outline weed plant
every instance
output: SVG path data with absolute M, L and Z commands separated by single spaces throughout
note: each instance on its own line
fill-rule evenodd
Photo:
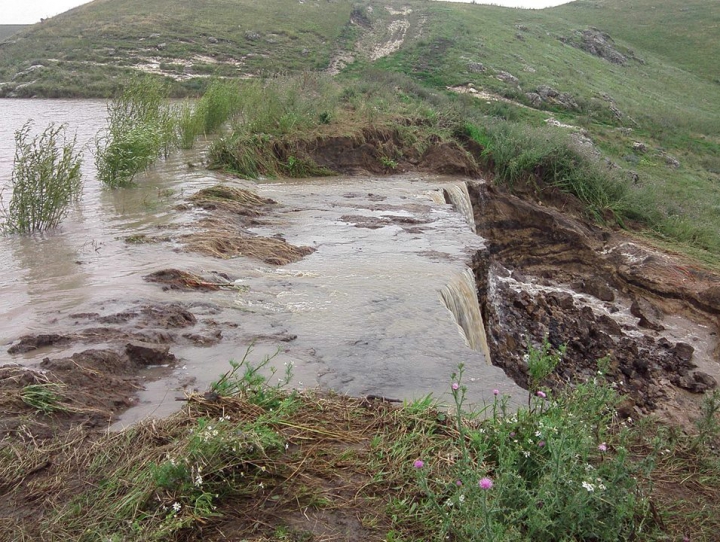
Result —
M 82 189 L 82 182 L 80 169 L 82 161 L 81 153 L 76 150 L 76 139 L 67 139 L 64 126 L 51 124 L 41 134 L 30 138 L 31 123 L 27 122 L 22 128 L 15 132 L 15 154 L 12 178 L 12 196 L 7 210 L 3 205 L 4 227 L 5 233 L 19 233 L 24 234 L 43 231 L 56 227 L 67 214 L 70 204 L 79 199 Z
M 146 78 L 135 78 L 128 83 L 116 99 L 108 104 L 108 128 L 96 139 L 96 164 L 99 179 L 107 186 L 113 188 L 131 185 L 136 175 L 147 168 L 162 154 L 167 155 L 176 143 L 176 119 L 166 101 L 168 93 L 166 86 L 154 79 Z
M 494 402 L 485 411 L 486 419 L 478 418 L 478 412 L 464 412 L 466 386 L 462 383 L 463 367 L 459 367 L 451 387 L 456 409 L 457 445 L 458 455 L 449 463 L 429 460 L 424 457 L 414 462 L 418 486 L 422 492 L 418 514 L 435 533 L 430 539 L 439 540 L 447 538 L 468 541 L 538 541 L 579 540 L 614 541 L 630 539 L 641 534 L 644 528 L 641 518 L 648 514 L 647 498 L 636 481 L 639 474 L 647 474 L 653 465 L 654 455 L 650 455 L 640 462 L 630 460 L 628 428 L 617 425 L 614 414 L 620 396 L 601 378 L 578 385 L 573 391 L 553 396 L 550 391 L 536 390 L 528 407 L 511 413 L 507 407 L 507 399 L 496 391 Z M 554 354 L 531 349 L 529 353 L 530 365 L 537 365 L 537 373 L 553 365 Z
M 202 97 L 193 104 L 186 102 L 180 109 L 178 118 L 179 143 L 181 148 L 187 149 L 192 147 L 198 136 L 203 135 L 208 135 L 215 132 L 234 115 L 238 112 L 241 104 L 241 97 L 239 85 L 233 81 L 214 80 L 209 85 Z

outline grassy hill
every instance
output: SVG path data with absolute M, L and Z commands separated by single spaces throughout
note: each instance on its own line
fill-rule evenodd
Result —
M 29 25 L 14 24 L 8 25 L 0 24 L 0 42 L 21 31 L 27 28 Z
M 176 95 L 198 94 L 211 76 L 246 78 L 311 70 L 339 73 L 339 80 L 363 78 L 368 68 L 404 74 L 433 90 L 476 95 L 473 107 L 494 121 L 539 127 L 551 122 L 564 125 L 605 157 L 609 167 L 622 171 L 632 185 L 633 215 L 662 239 L 680 243 L 710 263 L 716 263 L 720 250 L 720 89 L 715 65 L 720 53 L 720 44 L 716 40 L 720 3 L 699 0 L 655 2 L 648 0 L 581 0 L 546 10 L 517 10 L 492 6 L 417 0 L 305 0 L 200 0 L 98 0 L 33 26 L 0 43 L 0 96 L 109 96 L 133 72 L 142 71 L 167 79 Z

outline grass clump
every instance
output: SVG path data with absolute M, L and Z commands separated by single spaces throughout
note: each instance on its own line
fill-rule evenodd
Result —
M 12 177 L 12 195 L 8 209 L 1 210 L 4 217 L 4 229 L 6 233 L 19 233 L 24 234 L 43 231 L 56 227 L 66 215 L 72 201 L 79 199 L 82 189 L 81 171 L 82 155 L 76 149 L 76 139 L 67 139 L 64 126 L 49 125 L 40 135 L 30 138 L 31 123 L 27 122 L 22 128 L 15 132 L 15 153 Z
M 328 170 L 319 166 L 310 158 L 293 147 L 297 138 L 310 138 L 316 126 L 329 124 L 332 114 L 336 110 L 339 88 L 329 77 L 306 74 L 302 76 L 272 78 L 265 81 L 251 81 L 242 87 L 237 105 L 238 113 L 233 123 L 231 133 L 217 141 L 210 150 L 209 161 L 213 167 L 221 167 L 250 178 L 257 178 L 261 176 L 280 176 L 301 177 L 331 174 Z
M 62 386 L 59 384 L 48 382 L 49 383 L 33 384 L 25 386 L 21 391 L 20 397 L 23 403 L 35 409 L 36 411 L 47 415 L 55 412 L 68 410 L 65 406 L 61 404 L 61 397 L 60 393 Z
M 165 102 L 168 94 L 166 86 L 154 79 L 146 78 L 136 78 L 131 80 L 118 96 L 108 106 L 108 126 L 103 135 L 98 137 L 96 143 L 96 164 L 99 179 L 107 186 L 113 188 L 131 185 L 136 175 L 147 168 L 163 153 L 167 155 L 175 143 L 176 133 L 176 124 L 170 106 Z
M 193 104 L 186 102 L 181 108 L 178 115 L 179 144 L 181 148 L 186 149 L 192 148 L 198 136 L 211 134 L 216 131 L 238 111 L 241 99 L 239 86 L 237 82 L 233 81 L 213 80 L 200 99 Z
M 492 122 L 479 127 L 470 125 L 464 127 L 465 134 L 484 148 L 482 157 L 486 165 L 493 173 L 497 182 L 507 185 L 511 189 L 522 183 L 528 182 L 538 190 L 553 188 L 574 195 L 585 205 L 589 213 L 599 218 L 603 217 L 609 211 L 618 219 L 622 220 L 627 205 L 626 200 L 628 192 L 627 182 L 615 175 L 603 163 L 598 153 L 583 145 L 578 137 L 549 128 L 535 127 L 508 122 Z

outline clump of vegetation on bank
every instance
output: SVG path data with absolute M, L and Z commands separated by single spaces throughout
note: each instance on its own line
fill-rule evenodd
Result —
M 571 134 L 545 127 L 535 127 L 509 122 L 496 121 L 478 126 L 468 123 L 463 128 L 466 135 L 484 148 L 480 159 L 494 175 L 496 181 L 506 185 L 512 190 L 516 184 L 530 182 L 538 192 L 548 188 L 554 188 L 577 197 L 586 207 L 587 211 L 598 219 L 610 212 L 617 219 L 622 221 L 629 209 L 628 197 L 630 184 L 619 176 L 619 172 L 608 169 L 599 152 L 593 149 L 589 139 L 584 147 L 576 134 Z
M 618 419 L 615 407 L 621 398 L 602 375 L 558 393 L 542 388 L 542 373 L 528 407 L 512 412 L 498 391 L 489 406 L 466 408 L 462 365 L 448 384 L 455 403 L 450 413 L 428 397 L 399 407 L 377 399 L 352 398 L 316 392 L 283 391 L 291 371 L 275 376 L 267 358 L 255 366 L 247 355 L 205 393 L 189 397 L 186 409 L 168 419 L 142 423 L 128 431 L 92 438 L 81 429 L 45 443 L 8 435 L 0 443 L 0 480 L 10 504 L 31 499 L 43 508 L 40 520 L 19 516 L 6 520 L 0 539 L 44 536 L 71 540 L 318 540 L 325 536 L 346 536 L 349 521 L 358 539 L 398 541 L 459 539 L 468 541 L 623 540 L 710 539 L 720 526 L 717 494 L 720 466 L 717 450 L 719 395 L 708 396 L 705 411 L 692 435 L 674 431 L 653 420 Z M 558 353 L 543 349 L 529 352 L 529 362 L 545 373 Z
M 433 144 L 452 141 L 452 122 L 446 115 L 454 113 L 449 109 L 443 110 L 450 103 L 446 97 L 426 91 L 405 76 L 370 70 L 357 80 L 339 82 L 327 76 L 316 74 L 275 78 L 265 81 L 253 81 L 242 87 L 242 107 L 232 126 L 232 133 L 214 143 L 209 155 L 210 167 L 223 168 L 245 177 L 274 176 L 303 177 L 332 174 L 332 167 L 322 164 L 314 150 L 326 142 L 347 140 L 353 149 L 366 143 L 372 148 L 377 168 L 393 172 L 403 160 L 417 161 Z M 435 107 L 423 100 L 435 95 L 443 107 Z
M 15 154 L 12 177 L 12 194 L 8 208 L 1 209 L 4 219 L 3 229 L 7 233 L 19 233 L 24 234 L 44 231 L 58 226 L 67 213 L 71 203 L 79 199 L 82 189 L 82 182 L 80 169 L 82 161 L 81 153 L 76 149 L 76 139 L 67 139 L 64 125 L 57 126 L 51 123 L 41 134 L 31 137 L 30 133 L 32 125 L 29 121 L 19 130 L 15 132 Z

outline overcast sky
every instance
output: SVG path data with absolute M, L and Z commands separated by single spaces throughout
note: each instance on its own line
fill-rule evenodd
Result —
M 38 22 L 42 18 L 51 17 L 75 7 L 89 2 L 89 0 L 0 0 L 0 24 L 30 24 Z M 488 3 L 513 7 L 542 8 L 566 3 L 571 0 L 476 0 L 476 3 Z M 456 1 L 469 3 L 474 0 L 442 0 L 446 1 Z

